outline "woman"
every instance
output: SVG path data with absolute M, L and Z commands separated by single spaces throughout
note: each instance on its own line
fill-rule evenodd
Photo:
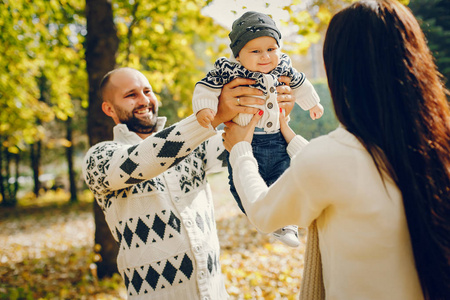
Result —
M 449 299 L 450 288 L 450 112 L 443 85 L 417 21 L 408 9 L 394 0 L 368 0 L 355 3 L 335 15 L 329 25 L 325 40 L 323 53 L 329 86 L 340 127 L 326 136 L 319 137 L 306 146 L 284 125 L 282 131 L 288 142 L 301 151 L 291 162 L 291 166 L 269 189 L 260 178 L 250 145 L 252 128 L 261 116 L 256 114 L 250 125 L 244 128 L 228 122 L 223 135 L 225 146 L 230 152 L 230 159 L 237 188 L 250 221 L 262 231 L 269 232 L 289 224 L 305 227 L 317 223 L 325 293 L 327 299 Z M 302 282 L 310 278 L 306 273 Z

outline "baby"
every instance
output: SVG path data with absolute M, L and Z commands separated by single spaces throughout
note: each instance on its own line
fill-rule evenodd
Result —
M 217 111 L 218 98 L 224 85 L 238 77 L 254 79 L 256 82 L 252 87 L 262 90 L 264 94 L 265 105 L 254 106 L 264 111 L 263 117 L 256 126 L 252 144 L 254 155 L 258 162 L 260 172 L 267 185 L 271 185 L 289 166 L 290 159 L 286 151 L 287 144 L 280 132 L 280 127 L 279 123 L 280 111 L 277 100 L 276 87 L 281 84 L 277 79 L 281 76 L 287 76 L 291 79 L 290 85 L 297 103 L 305 110 L 309 110 L 312 119 L 319 119 L 324 111 L 313 85 L 308 81 L 303 73 L 299 73 L 292 67 L 290 58 L 280 51 L 281 34 L 273 20 L 267 15 L 257 12 L 249 11 L 233 22 L 229 37 L 231 41 L 230 46 L 235 59 L 220 58 L 215 63 L 215 69 L 211 70 L 203 79 L 196 84 L 193 97 L 193 109 L 200 125 L 208 128 Z M 295 247 L 299 245 L 297 226 L 288 226 L 273 232 L 274 236 L 289 246 Z M 230 164 L 228 164 L 230 189 L 240 209 L 245 212 L 234 186 Z M 232 120 L 238 124 L 244 126 L 248 124 L 253 115 L 249 114 L 239 114 Z

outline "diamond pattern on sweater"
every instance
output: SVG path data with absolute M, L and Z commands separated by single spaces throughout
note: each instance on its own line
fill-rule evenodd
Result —
M 115 231 L 116 229 L 116 235 L 118 240 L 119 246 L 122 240 L 122 235 L 116 226 Z
M 124 163 L 120 166 L 120 170 L 121 168 L 126 174 L 131 175 L 136 168 L 137 168 L 138 164 L 137 164 L 129 158 L 127 158 Z
M 220 271 L 220 267 L 219 258 L 214 254 L 216 253 L 212 252 L 208 254 L 207 263 L 207 267 L 210 274 L 212 274 L 215 272 L 216 272 Z
M 151 267 L 153 266 L 149 266 L 147 274 L 145 277 L 145 279 L 152 288 L 154 290 L 155 290 L 157 285 L 158 285 L 158 281 L 161 276 L 156 270 Z
M 172 211 L 168 211 L 164 210 L 157 214 L 147 214 L 149 215 L 134 218 L 130 218 L 124 221 L 119 222 L 119 227 L 116 227 L 115 234 L 120 244 L 124 249 L 134 247 L 132 246 L 138 247 L 144 243 L 155 243 L 167 239 L 173 238 L 176 233 L 181 234 L 181 219 Z
M 166 226 L 166 222 L 165 224 L 158 215 L 155 215 L 154 221 L 152 227 L 153 230 L 158 234 L 161 239 L 164 239 L 164 235 Z
M 222 167 L 226 167 L 227 165 L 227 158 L 228 154 L 227 151 L 224 150 L 217 158 L 222 161 Z
M 91 156 L 87 158 L 86 162 L 87 166 L 86 181 L 94 192 L 97 200 L 106 193 L 114 193 L 114 197 L 117 197 L 117 193 L 121 192 L 120 196 L 123 198 L 129 197 L 131 193 L 136 193 L 145 192 L 144 188 L 147 188 L 147 192 L 157 189 L 161 191 L 166 189 L 164 185 L 158 177 L 152 178 L 156 181 L 151 185 L 141 185 L 142 182 L 149 182 L 143 178 L 143 173 L 139 164 L 140 159 L 137 149 L 140 145 L 135 145 L 128 148 L 121 157 L 122 161 L 119 165 L 120 174 L 118 175 L 121 181 L 129 185 L 133 185 L 126 193 L 124 189 L 117 191 L 110 191 L 110 183 L 106 176 L 106 172 L 110 167 L 110 160 L 114 155 L 116 150 L 120 148 L 121 144 L 114 142 L 108 142 L 94 149 Z M 174 130 L 173 126 L 155 134 L 154 136 L 158 141 L 154 143 L 154 147 L 159 149 L 157 155 L 160 165 L 170 167 L 177 165 L 181 162 L 186 159 L 186 155 L 190 150 L 185 149 L 186 153 L 180 153 L 184 146 L 186 141 L 179 141 L 180 132 Z M 185 161 L 183 165 L 189 169 L 184 172 L 187 176 L 183 182 L 181 182 L 183 192 L 188 192 L 204 183 L 205 174 L 204 169 L 206 163 L 205 142 L 195 149 L 189 156 L 196 158 Z M 107 208 L 101 202 L 103 211 Z
M 216 255 L 214 258 L 214 264 L 216 268 L 216 271 L 219 271 L 220 270 L 220 266 L 219 259 Z
M 177 142 L 169 141 L 165 141 L 165 142 L 157 156 L 157 157 L 170 158 L 175 158 L 178 154 L 180 150 L 184 144 L 184 142 Z
M 212 273 L 213 269 L 213 260 L 211 256 L 212 255 L 208 255 L 207 263 L 207 267 L 208 269 L 210 274 Z
M 130 201 L 139 201 L 141 197 L 157 195 L 153 192 L 168 194 L 168 189 L 165 185 L 164 175 L 155 177 L 150 180 L 141 180 L 146 171 L 142 168 L 142 164 L 138 165 L 141 160 L 138 156 L 143 152 L 130 148 L 122 152 L 123 157 L 117 166 L 123 165 L 123 169 L 117 168 L 119 174 L 114 181 L 129 182 L 140 182 L 129 187 L 117 190 L 111 185 L 113 181 L 105 175 L 104 171 L 112 168 L 108 161 L 119 147 L 115 144 L 109 143 L 105 150 L 114 149 L 110 151 L 104 151 L 97 156 L 93 155 L 92 170 L 86 174 L 88 182 L 91 182 L 94 193 L 98 202 L 107 213 L 112 214 L 117 213 L 106 211 L 110 206 L 115 210 L 121 206 L 121 202 L 130 197 Z M 186 238 L 181 235 L 183 223 L 177 210 L 168 206 L 160 209 L 152 205 L 149 209 L 136 212 L 131 219 L 120 219 L 113 230 L 114 235 L 119 242 L 121 251 L 128 256 L 140 253 L 146 253 L 146 249 L 163 249 L 171 243 L 177 244 Z M 140 295 L 152 297 L 152 291 L 161 291 L 170 287 L 185 284 L 193 284 L 188 281 L 195 279 L 197 273 L 195 259 L 191 252 L 173 257 L 134 268 L 127 265 L 121 272 L 128 290 L 128 295 Z M 179 164 L 172 168 L 169 176 L 174 176 L 178 179 L 185 175 L 186 181 L 179 180 L 179 186 L 171 187 L 176 189 L 177 193 L 181 193 L 195 190 L 205 184 L 205 170 L 206 166 L 205 141 Z M 199 216 L 194 215 L 193 221 L 203 225 L 205 233 L 215 226 L 212 213 L 212 206 L 198 208 Z M 211 258 L 208 260 L 208 252 L 202 254 L 202 260 L 209 261 L 209 269 L 207 263 L 204 270 L 208 274 L 215 271 L 218 253 L 211 252 Z M 168 158 L 158 157 L 159 162 L 165 162 L 166 166 L 184 159 L 179 157 Z M 157 140 L 154 146 L 156 153 L 160 152 L 165 143 Z M 176 135 L 176 130 L 164 132 L 170 139 Z M 178 155 L 183 155 L 183 151 L 188 151 L 184 145 L 178 150 Z M 201 235 L 201 229 L 194 223 L 195 232 Z M 133 163 L 137 166 L 133 170 Z M 148 205 L 139 205 L 140 208 Z M 129 162 L 124 164 L 128 158 Z M 155 223 L 160 225 L 154 227 Z M 118 202 L 119 206 L 115 206 Z
M 149 265 L 132 268 L 127 268 L 124 272 L 123 276 L 125 285 L 130 296 L 148 294 L 149 292 L 163 289 L 180 284 L 191 279 L 194 269 L 193 261 L 192 260 L 187 253 L 183 254 L 181 259 L 181 255 L 174 256 L 165 261 L 161 261 L 155 262 Z
M 146 243 L 150 229 L 139 217 L 138 223 L 136 228 L 136 232 L 135 232 L 144 243 Z
M 158 132 L 158 133 L 155 134 L 155 137 L 158 137 L 164 140 L 168 137 L 175 127 L 175 126 L 171 125 L 173 126 L 168 127 L 163 130 Z
M 174 281 L 177 270 L 168 260 L 161 275 L 172 285 Z
M 179 218 L 177 218 L 173 212 L 171 212 L 168 224 L 173 228 L 179 233 L 180 233 L 181 227 L 181 222 Z
M 204 223 L 202 218 L 198 212 L 197 211 L 196 217 L 196 221 L 197 225 L 201 230 L 203 233 L 204 231 Z
M 127 290 L 130 284 L 130 282 L 129 278 L 125 272 L 123 275 L 125 285 L 127 288 Z
M 185 254 L 181 263 L 179 270 L 180 270 L 189 280 L 193 272 L 193 267 L 192 260 Z
M 156 289 L 159 278 L 161 276 L 155 269 L 150 266 L 149 265 L 149 269 L 145 278 L 145 279 L 153 289 L 154 290 Z
M 124 238 L 127 243 L 128 247 L 132 247 L 131 246 L 133 235 L 133 233 L 129 227 L 128 224 L 126 224 L 123 235 Z
M 144 280 L 135 269 L 133 275 L 131 282 L 137 292 L 139 293 L 140 290 L 143 282 Z

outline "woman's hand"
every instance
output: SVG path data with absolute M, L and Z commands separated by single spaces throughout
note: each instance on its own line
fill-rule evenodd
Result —
M 279 82 L 281 82 L 285 84 L 286 85 L 281 85 L 277 86 L 277 98 L 279 107 L 285 110 L 286 114 L 286 116 L 289 115 L 293 108 L 295 104 L 295 100 L 292 89 L 290 87 L 290 78 L 286 76 L 282 76 L 279 78 Z
M 295 132 L 290 128 L 287 121 L 288 121 L 288 116 L 287 116 L 280 110 L 280 130 L 287 143 L 289 144 L 292 139 L 296 136 Z
M 241 126 L 233 122 L 226 122 L 225 125 L 224 132 L 222 135 L 224 145 L 226 149 L 230 152 L 234 145 L 242 141 L 246 141 L 250 143 L 252 142 L 253 135 L 256 124 L 261 119 L 264 112 L 260 109 L 259 112 L 253 116 L 253 117 L 247 126 Z
M 219 99 L 218 110 L 212 124 L 214 128 L 220 124 L 232 120 L 237 114 L 241 113 L 254 114 L 258 112 L 258 109 L 253 107 L 249 107 L 246 105 L 264 105 L 264 100 L 259 98 L 252 97 L 252 95 L 258 96 L 262 96 L 263 92 L 258 89 L 249 87 L 247 86 L 255 83 L 255 80 L 241 78 L 237 78 L 223 86 Z

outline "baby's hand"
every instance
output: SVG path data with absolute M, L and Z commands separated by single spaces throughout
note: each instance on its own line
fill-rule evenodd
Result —
M 212 110 L 208 108 L 206 108 L 197 112 L 197 115 L 196 115 L 198 123 L 202 126 L 206 128 L 208 128 L 208 127 L 214 119 L 215 115 L 215 112 Z
M 321 117 L 322 117 L 324 109 L 322 105 L 319 102 L 317 105 L 313 107 L 309 110 L 310 114 L 310 116 L 313 120 L 318 119 Z

